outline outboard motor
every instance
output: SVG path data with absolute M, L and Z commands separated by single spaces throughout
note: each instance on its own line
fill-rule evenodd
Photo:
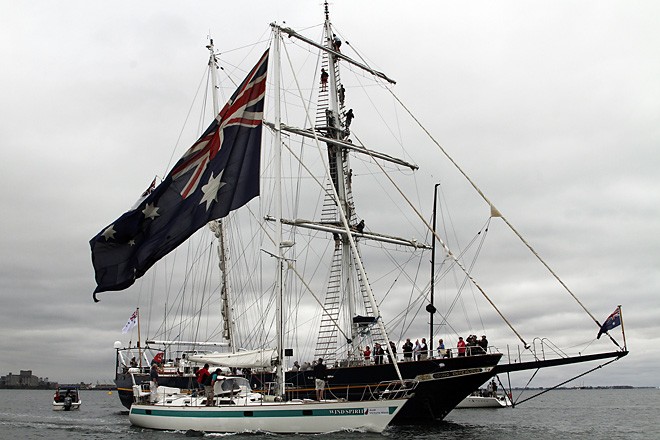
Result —
M 70 396 L 66 396 L 64 400 L 64 411 L 70 411 L 72 406 L 72 399 Z

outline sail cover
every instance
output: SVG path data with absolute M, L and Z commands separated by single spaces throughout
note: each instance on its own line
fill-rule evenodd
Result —
M 93 263 L 97 285 L 94 294 L 105 291 L 122 290 L 130 286 L 159 260 L 186 240 L 197 230 L 212 220 L 224 217 L 231 211 L 240 207 L 259 194 L 260 149 L 268 56 L 267 50 L 211 124 L 198 140 L 177 163 L 162 182 L 132 209 L 98 233 L 90 242 Z
M 207 363 L 210 365 L 217 366 L 241 368 L 270 368 L 273 360 L 277 358 L 275 349 L 260 350 L 242 351 L 235 353 L 212 353 L 189 356 L 188 360 L 193 362 L 202 363 Z

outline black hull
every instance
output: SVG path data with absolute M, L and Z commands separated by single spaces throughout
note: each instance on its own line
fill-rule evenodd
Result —
M 494 354 L 444 359 L 432 359 L 420 361 L 398 363 L 403 379 L 417 379 L 419 383 L 413 396 L 394 419 L 393 423 L 403 424 L 443 419 L 457 404 L 491 377 L 495 366 L 501 358 L 501 354 Z M 374 393 L 379 383 L 398 379 L 394 367 L 390 364 L 332 368 L 328 369 L 328 383 L 325 396 L 352 400 L 362 400 L 370 397 L 370 393 Z M 312 371 L 286 373 L 287 393 L 288 398 L 315 398 L 314 378 Z M 117 390 L 123 405 L 129 409 L 133 399 L 131 374 L 118 374 L 116 378 Z M 191 387 L 193 378 L 189 377 L 160 375 L 159 380 L 160 385 L 185 389 Z M 254 373 L 249 377 L 254 391 L 265 391 L 267 383 L 275 380 L 271 373 Z M 149 382 L 148 374 L 135 374 L 137 384 Z

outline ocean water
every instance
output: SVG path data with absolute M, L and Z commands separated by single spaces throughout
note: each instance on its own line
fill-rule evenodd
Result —
M 313 437 L 317 439 L 348 440 L 367 438 L 455 440 L 468 439 L 539 440 L 606 439 L 660 439 L 660 389 L 636 389 L 632 390 L 559 390 L 548 393 L 514 408 L 492 409 L 469 409 L 455 410 L 443 421 L 420 426 L 402 426 L 390 427 L 382 434 L 339 432 L 324 435 L 304 436 L 262 434 L 240 434 L 234 435 L 206 434 L 205 438 L 230 437 L 240 440 L 252 440 L 295 437 Z M 65 412 L 51 411 L 52 391 L 0 390 L 0 439 L 90 439 L 101 440 L 138 439 L 178 439 L 191 438 L 184 432 L 162 432 L 145 430 L 130 426 L 126 409 L 121 405 L 115 392 L 99 391 L 81 391 L 83 403 L 81 411 Z

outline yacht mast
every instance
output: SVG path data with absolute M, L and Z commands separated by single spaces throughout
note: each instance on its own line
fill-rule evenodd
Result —
M 233 317 L 230 300 L 229 281 L 227 271 L 227 247 L 225 222 L 222 218 L 209 223 L 209 227 L 214 233 L 218 241 L 218 246 L 219 266 L 222 282 L 221 293 L 222 305 L 221 312 L 223 319 L 223 338 L 229 342 L 232 353 L 236 353 L 235 341 L 234 337 L 235 333 L 235 324 Z M 218 116 L 219 110 L 218 97 L 217 70 L 218 66 L 214 46 L 213 39 L 210 39 L 209 45 L 206 46 L 210 53 L 209 66 L 211 76 L 212 90 L 212 97 L 214 117 Z
M 283 266 L 284 262 L 282 236 L 282 200 L 281 177 L 281 137 L 280 66 L 280 41 L 281 35 L 279 27 L 274 27 L 273 56 L 274 106 L 274 122 L 275 136 L 274 143 L 275 153 L 274 157 L 275 179 L 275 243 L 277 247 L 277 268 L 275 288 L 276 302 L 276 319 L 277 357 L 276 373 L 277 383 L 276 392 L 278 396 L 285 397 L 285 383 L 283 366 L 284 358 L 284 340 L 283 285 Z

